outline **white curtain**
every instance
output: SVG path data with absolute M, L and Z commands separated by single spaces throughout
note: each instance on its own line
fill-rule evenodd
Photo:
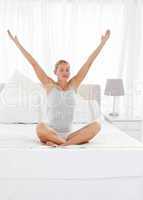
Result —
M 121 48 L 121 52 L 119 60 L 118 75 L 122 78 L 123 78 L 125 86 L 125 96 L 122 100 L 119 105 L 119 110 L 123 112 L 123 111 L 131 117 L 139 117 L 143 116 L 143 83 L 142 79 L 143 67 L 142 69 L 143 62 L 142 58 L 143 46 L 142 33 L 143 35 L 143 1 L 141 0 L 133 0 L 129 1 L 125 0 L 127 1 L 123 1 L 124 11 L 124 15 L 123 19 L 124 19 L 122 27 L 122 38 L 121 42 L 122 44 Z
M 0 82 L 3 82 L 9 79 L 15 68 L 17 68 L 28 76 L 37 81 L 37 78 L 32 68 L 9 38 L 7 33 L 7 29 L 10 29 L 12 33 L 17 35 L 23 46 L 32 54 L 49 76 L 56 80 L 56 78 L 53 72 L 55 62 L 60 59 L 66 59 L 71 64 L 71 76 L 74 75 L 92 52 L 100 43 L 101 36 L 107 29 L 111 29 L 111 36 L 94 62 L 88 74 L 82 83 L 96 83 L 101 85 L 102 91 L 102 105 L 111 109 L 112 101 L 110 97 L 104 96 L 104 90 L 107 77 L 108 78 L 123 78 L 125 89 L 125 96 L 121 98 L 117 108 L 122 112 L 126 107 L 126 111 L 130 111 L 139 114 L 143 114 L 143 102 L 142 63 L 142 57 L 143 43 L 142 39 L 143 23 L 143 5 L 142 0 L 56 0 L 0 0 Z

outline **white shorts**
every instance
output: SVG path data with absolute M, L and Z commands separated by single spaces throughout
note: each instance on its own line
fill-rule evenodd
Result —
M 72 124 L 72 126 L 70 130 L 68 131 L 63 131 L 61 130 L 62 131 L 58 130 L 55 129 L 57 128 L 51 127 L 52 128 L 55 130 L 56 130 L 56 131 L 58 135 L 65 139 L 69 136 L 67 135 L 69 135 L 74 132 L 87 125 L 85 124 Z
M 52 128 L 56 131 L 58 135 L 65 139 L 67 138 L 67 136 L 76 131 L 84 127 L 90 123 L 90 122 L 86 123 L 76 123 L 72 124 L 72 126 L 70 130 L 68 131 L 64 131 L 60 130 L 62 131 L 56 129 L 56 127 L 49 126 L 48 122 L 47 124 L 48 126 Z M 99 118 L 97 118 L 96 121 L 101 123 L 101 119 Z

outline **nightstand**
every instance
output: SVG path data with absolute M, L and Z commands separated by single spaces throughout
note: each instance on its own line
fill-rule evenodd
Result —
M 127 133 L 130 136 L 142 142 L 143 142 L 143 136 L 142 132 L 143 128 L 143 119 L 142 119 L 138 117 L 131 117 L 122 115 L 116 116 L 118 117 L 113 117 L 107 114 L 104 114 L 104 118 L 109 122 L 116 126 L 120 129 Z

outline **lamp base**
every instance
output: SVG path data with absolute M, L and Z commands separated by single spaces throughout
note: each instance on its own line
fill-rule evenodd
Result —
M 119 114 L 115 112 L 113 113 L 109 113 L 110 116 L 114 117 L 119 116 Z

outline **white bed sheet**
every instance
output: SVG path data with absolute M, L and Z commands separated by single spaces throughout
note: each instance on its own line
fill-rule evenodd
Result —
M 0 123 L 0 149 L 4 148 L 7 149 L 25 149 L 23 148 L 30 149 L 40 149 L 38 150 L 52 148 L 48 146 L 43 144 L 42 144 L 36 134 L 36 124 L 8 124 L 4 124 Z M 69 149 L 75 149 L 92 148 L 119 148 L 138 148 L 143 147 L 143 144 L 137 140 L 131 137 L 130 137 L 124 132 L 120 130 L 119 129 L 108 122 L 104 120 L 102 120 L 101 125 L 101 130 L 98 134 L 98 135 L 93 138 L 89 144 L 76 145 L 72 145 L 61 147 L 59 145 L 58 149 L 64 148 Z M 73 129 L 74 130 L 76 130 L 84 126 L 86 124 L 81 124 L 77 123 L 79 124 L 74 124 Z
M 102 121 L 102 127 L 100 132 L 89 144 L 65 146 L 65 147 L 52 148 L 45 145 L 40 142 L 36 134 L 36 124 L 0 124 L 0 178 L 37 178 L 60 179 L 85 179 L 121 177 L 134 177 L 143 176 L 143 144 L 133 138 L 129 137 L 129 136 L 112 125 L 105 121 Z M 76 124 L 76 129 L 84 125 L 82 124 Z

